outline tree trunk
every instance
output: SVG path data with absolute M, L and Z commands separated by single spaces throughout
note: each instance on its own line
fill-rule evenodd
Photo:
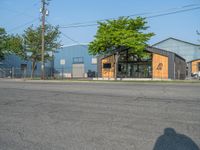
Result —
M 35 59 L 34 61 L 33 59 L 32 65 L 31 78 L 32 80 L 34 78 L 34 74 L 36 63 Z
M 115 71 L 114 76 L 115 80 L 117 80 L 117 76 L 118 68 L 118 63 L 119 55 L 118 51 L 115 55 Z

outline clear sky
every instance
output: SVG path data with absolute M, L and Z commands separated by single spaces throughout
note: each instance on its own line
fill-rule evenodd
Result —
M 162 40 L 169 37 L 172 37 L 194 43 L 200 43 L 198 40 L 200 37 L 196 34 L 196 30 L 200 30 L 200 0 L 51 0 L 48 9 L 50 13 L 46 20 L 53 25 L 68 26 L 74 23 L 79 23 L 88 22 L 84 25 L 90 25 L 96 22 L 89 22 L 92 21 L 110 18 L 116 18 L 120 16 L 127 16 L 137 14 L 143 14 L 142 16 L 147 18 L 148 26 L 150 26 L 149 31 L 153 32 L 156 34 L 149 42 L 149 44 L 153 44 Z M 5 28 L 8 33 L 15 33 L 22 34 L 25 29 L 32 24 L 35 26 L 38 26 L 40 22 L 40 15 L 39 11 L 41 4 L 41 0 L 0 0 L 0 26 Z M 65 28 L 59 29 L 64 33 L 60 36 L 63 45 L 67 45 L 74 44 L 76 40 L 78 43 L 88 43 L 92 41 L 97 29 L 97 26 L 88 26 L 86 27 L 77 27 Z M 188 9 L 192 9 L 194 10 L 162 16 L 150 18 L 148 17 L 173 12 L 175 12 Z M 67 36 L 74 40 L 67 39 L 66 36 Z

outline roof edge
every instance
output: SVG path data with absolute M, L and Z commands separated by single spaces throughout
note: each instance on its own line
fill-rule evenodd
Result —
M 156 43 L 151 46 L 155 46 L 170 39 L 176 40 L 177 41 L 186 43 L 191 45 L 200 46 L 200 44 L 196 44 L 182 40 L 176 38 L 171 37 L 167 38 Z
M 196 59 L 194 59 L 187 62 L 188 63 L 195 61 L 200 60 L 200 58 Z
M 163 49 L 152 46 L 146 46 L 148 47 L 146 49 L 150 48 L 155 49 L 166 52 L 166 53 L 170 53 L 175 55 L 186 61 L 186 59 L 174 52 L 173 52 Z M 156 53 L 156 52 L 155 51 L 155 53 Z
M 167 56 L 168 58 L 169 54 L 170 53 L 176 55 L 176 56 L 181 58 L 182 60 L 186 61 L 186 59 L 177 54 L 173 52 L 172 52 L 162 49 L 151 46 L 147 46 L 144 50 L 145 50 L 149 52 L 155 53 L 160 55 Z M 113 55 L 115 53 L 112 53 L 98 57 L 101 59 L 103 59 Z M 163 51 L 167 54 L 160 53 L 152 50 L 155 50 L 154 49 L 159 51 Z M 127 50 L 127 48 L 125 48 L 121 51 L 126 50 Z
M 74 46 L 88 46 L 90 44 L 88 43 L 80 43 L 78 44 L 74 44 L 64 45 L 60 47 L 62 48 Z

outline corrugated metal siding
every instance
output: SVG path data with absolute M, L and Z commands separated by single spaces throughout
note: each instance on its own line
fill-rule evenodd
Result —
M 22 59 L 18 56 L 13 54 L 9 54 L 11 55 L 7 55 L 4 60 L 1 61 L 0 69 L 1 68 L 12 68 L 12 67 L 16 69 L 21 69 L 21 64 L 27 64 L 27 74 L 30 74 L 32 69 L 32 63 L 31 61 L 27 61 Z M 47 61 L 49 62 L 45 63 L 45 68 L 47 76 L 48 75 L 50 75 L 51 63 L 52 62 Z M 36 65 L 37 70 L 36 68 L 35 73 L 37 75 L 40 75 L 41 69 L 41 64 L 39 61 Z
M 13 54 L 9 55 L 8 54 L 2 62 L 3 64 L 0 66 L 3 68 L 10 68 L 15 67 L 13 68 L 19 69 L 21 68 L 21 64 L 27 64 L 27 72 L 31 72 L 32 67 L 31 62 L 32 61 L 27 61 L 23 60 L 19 57 Z M 39 74 L 40 72 L 40 65 L 38 62 L 36 67 L 37 69 L 35 70 L 35 74 Z
M 192 71 L 192 62 L 191 62 L 187 63 L 188 70 L 187 68 L 188 71 L 187 76 L 190 77 L 191 77 Z
M 182 79 L 182 80 L 186 78 L 186 65 L 185 61 L 183 61 L 180 57 L 176 56 L 175 57 L 175 62 L 174 60 L 175 64 L 175 79 Z
M 171 38 L 168 39 L 163 41 L 159 43 L 152 45 L 155 47 L 166 50 L 172 52 L 173 52 L 179 55 L 185 59 L 186 59 L 186 62 L 196 59 L 200 58 L 200 46 L 196 45 L 181 41 Z
M 88 69 L 89 70 L 97 72 L 97 66 L 96 64 L 92 64 L 92 60 L 93 56 L 89 55 L 88 50 L 88 46 L 86 45 L 74 45 L 72 46 L 67 46 L 57 50 L 58 52 L 54 54 L 55 58 L 54 61 L 54 65 L 55 69 L 59 68 L 63 68 L 62 67 L 60 64 L 60 60 L 64 58 L 66 63 L 65 63 L 64 67 L 67 73 L 72 73 L 72 69 L 73 59 L 75 57 L 83 57 L 84 61 L 84 65 L 85 67 L 84 69 L 87 74 Z
M 168 68 L 168 72 L 169 70 L 168 75 L 169 79 L 175 79 L 175 67 L 174 69 L 175 65 L 174 62 L 175 58 L 175 54 L 173 53 L 168 53 L 168 61 L 169 59 Z

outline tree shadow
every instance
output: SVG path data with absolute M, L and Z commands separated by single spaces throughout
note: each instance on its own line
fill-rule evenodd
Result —
M 153 150 L 200 150 L 196 143 L 189 137 L 185 135 L 177 133 L 176 132 L 173 128 L 165 128 L 164 130 L 164 134 L 159 137 L 156 142 L 154 146 Z

